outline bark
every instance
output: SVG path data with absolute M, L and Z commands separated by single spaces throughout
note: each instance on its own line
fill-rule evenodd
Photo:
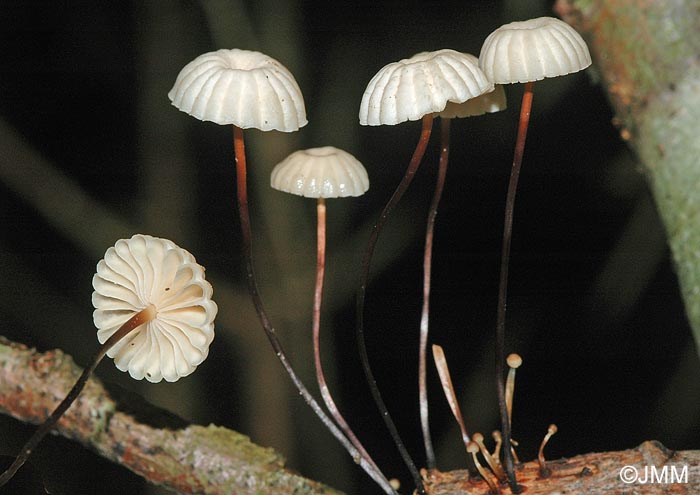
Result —
M 58 424 L 58 433 L 81 443 L 106 458 L 124 466 L 151 482 L 183 494 L 242 495 L 263 493 L 277 495 L 292 493 L 313 495 L 342 493 L 314 481 L 309 480 L 284 468 L 284 458 L 274 450 L 255 445 L 245 436 L 222 427 L 193 425 L 149 405 L 139 398 L 108 390 L 95 378 L 91 378 L 82 393 Z M 42 353 L 0 337 L 0 411 L 22 421 L 38 424 L 42 422 L 65 396 L 81 372 L 70 357 L 58 349 Z
M 687 314 L 697 346 L 700 352 L 700 186 L 700 142 L 697 138 L 697 127 L 700 119 L 700 4 L 697 0 L 558 0 L 555 9 L 560 16 L 580 31 L 587 39 L 593 58 L 595 68 L 607 90 L 616 114 L 615 120 L 621 135 L 638 155 L 665 228 Z
M 524 489 L 522 493 L 529 495 L 574 494 L 635 494 L 642 493 L 646 495 L 667 494 L 693 494 L 700 493 L 700 451 L 690 451 L 676 452 L 668 450 L 658 442 L 648 441 L 636 448 L 623 451 L 581 455 L 568 459 L 547 462 L 547 468 L 552 472 L 544 478 L 536 461 L 526 463 L 516 469 L 518 482 Z M 428 483 L 426 487 L 430 495 L 489 495 L 489 488 L 483 480 L 469 479 L 467 471 L 453 471 L 448 473 L 433 473 L 427 476 Z M 621 480 L 621 468 L 633 465 L 640 479 L 627 484 Z M 667 483 L 651 482 L 653 472 L 657 473 Z M 655 466 L 656 470 L 647 469 L 645 475 L 645 467 Z M 672 478 L 672 473 L 678 474 L 679 478 Z M 509 489 L 504 488 L 503 493 L 511 493 Z M 683 476 L 683 472 L 687 472 L 687 479 Z M 628 476 L 631 471 L 625 471 Z

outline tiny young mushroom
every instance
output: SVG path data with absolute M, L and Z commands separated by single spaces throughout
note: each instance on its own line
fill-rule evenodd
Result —
M 205 280 L 203 267 L 197 264 L 192 255 L 169 240 L 138 234 L 127 240 L 120 240 L 106 251 L 104 259 L 97 264 L 97 272 L 93 278 L 94 323 L 98 329 L 97 338 L 102 345 L 68 394 L 27 442 L 14 462 L 0 477 L 0 486 L 4 485 L 26 461 L 35 447 L 54 426 L 79 395 L 90 376 L 105 355 L 113 358 L 118 369 L 129 372 L 131 377 L 156 382 L 163 380 L 173 382 L 192 373 L 207 357 L 209 347 L 214 337 L 214 319 L 217 313 L 217 306 L 212 299 L 212 286 Z
M 506 447 L 510 444 L 511 435 L 505 399 L 505 388 L 503 380 L 505 357 L 505 322 L 508 270 L 515 198 L 532 104 L 534 82 L 546 78 L 570 74 L 587 68 L 591 63 L 589 51 L 581 36 L 567 24 L 560 20 L 548 16 L 504 25 L 490 34 L 483 43 L 479 58 L 479 65 L 490 80 L 496 84 L 525 83 L 514 155 L 505 206 L 503 240 L 500 271 L 496 331 L 496 380 L 500 413 L 503 426 L 503 440 Z M 518 490 L 510 448 L 504 448 L 504 464 L 511 488 L 514 492 Z
M 363 369 L 374 399 L 405 463 L 411 472 L 418 491 L 423 494 L 425 490 L 419 473 L 407 452 L 377 388 L 366 351 L 363 319 L 365 294 L 372 256 L 379 236 L 388 216 L 403 196 L 419 167 L 430 137 L 434 115 L 444 110 L 449 102 L 461 103 L 494 90 L 494 85 L 486 79 L 476 63 L 465 54 L 452 50 L 445 49 L 433 52 L 423 52 L 406 59 L 386 65 L 370 80 L 362 98 L 359 114 L 360 125 L 394 125 L 407 121 L 422 120 L 422 128 L 419 140 L 403 178 L 382 211 L 378 220 L 373 228 L 363 256 L 356 302 L 357 322 L 357 337 Z M 428 467 L 433 468 L 436 462 L 427 426 L 423 426 Z M 448 135 L 449 129 L 446 123 L 443 128 L 443 136 Z M 422 419 L 423 425 L 427 425 L 427 419 Z M 425 362 L 425 349 L 421 359 Z M 446 153 L 443 160 L 446 167 Z
M 544 455 L 544 449 L 546 445 L 552 436 L 557 433 L 558 427 L 554 424 L 550 424 L 547 433 L 543 439 L 539 448 L 538 453 L 538 461 L 540 468 L 540 475 L 544 478 L 548 477 L 551 473 L 551 470 L 547 466 L 546 461 Z
M 509 424 L 512 424 L 512 408 L 515 384 L 516 371 L 522 364 L 522 359 L 520 355 L 513 353 L 508 356 L 506 361 L 509 368 L 505 388 L 505 398 L 509 420 Z
M 276 130 L 292 133 L 307 124 L 304 102 L 299 86 L 290 71 L 276 60 L 260 52 L 236 49 L 222 49 L 201 55 L 186 65 L 179 73 L 168 97 L 176 108 L 200 120 L 209 121 L 222 125 L 232 125 L 236 166 L 237 198 L 245 263 L 249 292 L 262 327 L 277 357 L 300 394 L 326 427 L 355 458 L 362 458 L 358 452 L 321 408 L 293 369 L 270 321 L 258 289 L 253 265 L 251 224 L 248 206 L 247 181 L 247 170 L 243 129 L 256 128 L 263 131 Z M 360 463 L 366 469 L 373 469 L 361 459 Z
M 326 254 L 326 198 L 355 197 L 365 194 L 369 187 L 369 180 L 365 168 L 354 156 L 340 149 L 329 146 L 296 151 L 275 166 L 271 173 L 271 187 L 281 191 L 305 197 L 317 198 L 317 265 L 312 318 L 312 333 L 314 360 L 317 381 L 323 400 L 336 423 L 372 469 L 368 474 L 388 493 L 392 493 L 396 490 L 382 473 L 343 417 L 333 399 L 327 384 L 323 370 L 320 349 L 320 322 Z

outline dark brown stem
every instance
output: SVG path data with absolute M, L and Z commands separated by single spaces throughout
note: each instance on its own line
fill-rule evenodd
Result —
M 444 186 L 449 155 L 450 124 L 452 119 L 441 118 L 441 147 L 437 180 L 427 219 L 424 254 L 423 271 L 423 300 L 420 327 L 419 356 L 419 400 L 421 424 L 426 454 L 426 465 L 429 470 L 435 469 L 436 465 L 435 455 L 432 443 L 429 425 L 429 411 L 427 391 L 427 348 L 429 328 L 429 309 L 431 285 L 432 247 L 433 246 L 434 228 L 438 208 Z
M 533 82 L 527 82 L 524 89 L 513 161 L 507 194 L 505 210 L 502 252 L 501 259 L 497 314 L 495 363 L 498 400 L 502 426 L 503 444 L 507 447 L 503 450 L 504 466 L 511 489 L 515 494 L 520 492 L 515 475 L 513 458 L 512 453 L 508 447 L 511 443 L 511 428 L 505 396 L 504 366 L 506 361 L 505 348 L 505 324 L 508 274 L 514 206 L 529 120 L 533 96 Z
M 325 268 L 326 232 L 326 207 L 324 198 L 319 198 L 317 202 L 317 269 L 316 282 L 314 294 L 312 327 L 314 356 L 317 380 L 321 394 L 330 414 L 347 437 L 367 462 L 374 466 L 377 472 L 381 472 L 371 457 L 343 417 L 333 399 L 327 384 L 322 365 L 320 351 L 320 319 Z M 385 480 L 388 486 L 389 481 Z
M 300 394 L 324 425 L 339 441 L 355 461 L 366 471 L 368 475 L 388 493 L 392 495 L 397 495 L 380 472 L 363 457 L 324 412 L 294 371 L 268 317 L 258 290 L 253 267 L 252 248 L 252 236 L 248 206 L 247 185 L 247 175 L 244 138 L 242 129 L 234 125 L 234 147 L 237 177 L 237 198 L 242 237 L 248 287 L 258 318 L 273 349 L 282 365 Z
M 374 400 L 398 450 L 405 464 L 411 473 L 418 492 L 422 495 L 426 494 L 420 474 L 403 443 L 385 404 L 376 383 L 369 361 L 364 334 L 364 325 L 363 321 L 365 296 L 372 256 L 379 236 L 388 216 L 406 191 L 419 167 L 430 137 L 433 119 L 432 113 L 423 117 L 421 135 L 408 167 L 402 180 L 381 213 L 379 218 L 373 228 L 363 256 L 360 274 L 360 278 L 356 300 L 356 333 L 360 357 L 365 376 Z
M 54 426 L 75 400 L 83 389 L 89 377 L 107 353 L 115 344 L 132 331 L 155 318 L 156 310 L 154 305 L 150 305 L 134 315 L 126 322 L 112 335 L 107 340 L 93 357 L 88 367 L 84 369 L 82 373 L 68 394 L 39 428 L 35 432 L 25 444 L 16 459 L 5 472 L 0 475 L 0 487 L 6 484 L 26 462 L 34 449 Z

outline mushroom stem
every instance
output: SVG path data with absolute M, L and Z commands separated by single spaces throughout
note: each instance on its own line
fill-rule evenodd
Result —
M 233 125 L 234 148 L 237 176 L 237 197 L 246 270 L 248 287 L 258 318 L 273 349 L 279 360 L 303 399 L 325 426 L 336 438 L 372 479 L 390 495 L 397 495 L 382 473 L 365 459 L 324 412 L 305 386 L 293 369 L 270 321 L 259 293 L 253 267 L 252 250 L 252 237 L 249 212 L 246 180 L 247 176 L 246 169 L 245 146 L 242 128 Z
M 494 452 L 491 457 L 500 465 L 500 452 L 502 444 L 502 436 L 500 431 L 494 430 L 492 433 L 492 437 L 495 442 Z
M 484 458 L 492 471 L 498 480 L 502 482 L 506 481 L 506 477 L 499 463 L 494 460 L 490 454 L 484 443 L 484 439 L 482 434 L 477 432 L 473 436 L 473 441 L 477 443 Z
M 422 131 L 417 145 L 408 167 L 402 180 L 381 213 L 373 228 L 363 256 L 358 289 L 356 297 L 356 333 L 360 358 L 367 382 L 380 413 L 405 464 L 410 471 L 419 494 L 427 495 L 420 474 L 403 443 L 379 391 L 370 365 L 365 341 L 363 320 L 365 296 L 372 256 L 379 236 L 388 216 L 406 191 L 419 167 L 430 137 L 433 119 L 433 114 L 426 114 L 422 119 Z
M 467 452 L 471 454 L 474 463 L 482 479 L 486 482 L 489 487 L 489 492 L 493 495 L 497 495 L 501 493 L 501 492 L 497 484 L 491 479 L 486 470 L 480 463 L 477 458 L 477 454 L 480 450 L 479 446 L 475 442 L 471 441 L 467 446 Z
M 516 371 L 522 364 L 522 358 L 517 354 L 510 354 L 506 360 L 509 368 L 505 388 L 505 397 L 508 414 L 509 422 L 512 426 L 512 412 L 514 391 L 515 383 Z
M 508 272 L 512 231 L 514 205 L 529 121 L 533 95 L 533 82 L 527 82 L 524 88 L 513 162 L 511 171 L 506 200 L 502 249 L 498 298 L 496 334 L 495 365 L 498 400 L 502 426 L 503 443 L 508 447 L 511 443 L 511 430 L 505 395 L 505 385 L 503 381 L 505 357 L 505 324 Z M 520 489 L 515 476 L 513 457 L 510 448 L 504 448 L 503 453 L 503 467 L 505 468 L 511 490 L 515 493 L 519 493 Z
M 441 146 L 438 175 L 434 192 L 427 219 L 424 254 L 423 271 L 423 300 L 420 327 L 419 356 L 419 402 L 421 425 L 426 455 L 426 464 L 428 469 L 435 469 L 436 465 L 435 455 L 429 427 L 429 410 L 427 392 L 427 366 L 426 361 L 429 326 L 429 309 L 431 285 L 432 247 L 433 246 L 434 228 L 438 207 L 444 187 L 449 155 L 450 118 L 441 118 Z
M 378 473 L 382 473 L 372 458 L 352 430 L 340 412 L 331 395 L 325 378 L 320 355 L 320 319 L 325 268 L 326 234 L 326 207 L 324 198 L 319 197 L 317 201 L 317 267 L 316 282 L 314 294 L 312 329 L 313 337 L 313 347 L 317 381 L 323 400 L 336 423 L 359 452 L 359 453 Z M 387 485 L 391 486 L 390 481 L 386 480 Z M 359 463 L 359 459 L 354 460 Z
M 14 461 L 0 476 L 0 487 L 4 486 L 11 479 L 27 460 L 34 449 L 55 425 L 80 394 L 86 384 L 89 377 L 110 349 L 119 341 L 138 327 L 154 319 L 157 311 L 153 305 L 149 305 L 133 316 L 105 341 L 91 360 L 67 395 L 51 414 L 23 446 L 20 453 Z
M 544 448 L 550 438 L 559 430 L 555 424 L 550 424 L 548 428 L 548 432 L 543 439 L 538 452 L 538 461 L 540 468 L 540 475 L 544 478 L 548 477 L 551 473 L 551 470 L 547 467 L 546 462 L 544 455 Z

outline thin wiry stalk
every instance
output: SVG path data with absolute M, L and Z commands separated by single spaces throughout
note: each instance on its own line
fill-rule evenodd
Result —
M 503 444 L 507 447 L 503 449 L 504 467 L 506 471 L 511 489 L 514 493 L 519 493 L 520 489 L 515 476 L 513 455 L 509 447 L 511 443 L 511 428 L 505 396 L 504 366 L 506 361 L 505 348 L 505 322 L 508 274 L 514 207 L 518 181 L 521 167 L 529 120 L 533 96 L 533 82 L 527 82 L 525 86 L 521 107 L 520 117 L 512 167 L 508 188 L 505 208 L 502 253 L 501 259 L 497 314 L 495 363 L 497 391 L 502 426 Z
M 420 327 L 419 356 L 419 397 L 420 417 L 426 456 L 426 465 L 429 470 L 436 469 L 436 460 L 429 427 L 429 409 L 427 391 L 427 347 L 429 328 L 429 309 L 431 285 L 432 252 L 435 222 L 440 201 L 444 186 L 449 156 L 450 123 L 451 119 L 441 118 L 441 145 L 438 175 L 434 192 L 428 214 L 427 221 L 425 241 L 423 271 L 423 300 Z
M 385 404 L 376 383 L 369 361 L 364 334 L 364 308 L 366 289 L 372 257 L 379 236 L 388 216 L 406 191 L 419 167 L 430 137 L 433 119 L 432 113 L 423 117 L 421 135 L 408 167 L 401 182 L 382 211 L 378 220 L 374 226 L 364 253 L 360 273 L 360 278 L 356 300 L 356 332 L 360 358 L 367 382 L 371 391 L 373 398 L 405 464 L 411 473 L 418 492 L 422 495 L 427 495 L 420 474 L 403 443 Z
M 282 365 L 302 397 L 328 430 L 332 433 L 348 452 L 351 456 L 380 487 L 388 494 L 397 495 L 396 491 L 389 485 L 382 473 L 365 459 L 324 412 L 294 371 L 268 317 L 258 290 L 253 266 L 252 249 L 252 236 L 248 206 L 247 185 L 247 171 L 245 153 L 245 147 L 242 129 L 234 125 L 234 147 L 237 176 L 237 197 L 248 287 L 258 318 L 273 349 Z
M 320 353 L 320 320 L 325 269 L 326 233 L 326 207 L 324 198 L 319 198 L 317 202 L 317 272 L 314 296 L 312 326 L 314 358 L 317 380 L 321 394 L 330 414 L 349 440 L 357 449 L 364 459 L 373 466 L 379 474 L 381 471 L 352 430 L 340 412 L 332 397 L 325 378 Z M 387 486 L 389 486 L 389 481 L 385 479 Z
M 156 315 L 155 306 L 149 305 L 148 307 L 135 314 L 105 341 L 91 360 L 67 395 L 51 414 L 23 446 L 18 456 L 10 466 L 0 476 L 0 487 L 4 486 L 16 473 L 22 467 L 36 447 L 78 397 L 86 384 L 88 379 L 109 350 L 124 337 L 143 324 L 152 320 Z

